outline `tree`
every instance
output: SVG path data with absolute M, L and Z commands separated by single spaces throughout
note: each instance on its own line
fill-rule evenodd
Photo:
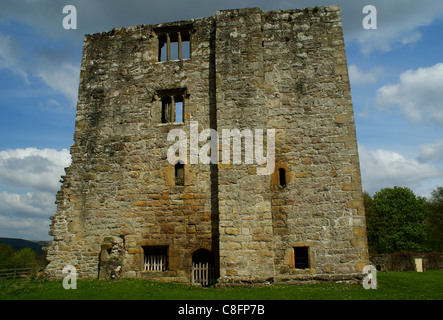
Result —
M 367 218 L 368 232 L 372 247 L 379 253 L 389 253 L 403 251 L 424 251 L 427 235 L 427 227 L 424 223 L 427 214 L 428 206 L 425 198 L 416 196 L 408 187 L 395 187 L 393 188 L 384 188 L 374 194 L 370 208 L 369 217 Z
M 13 260 L 15 266 L 20 267 L 27 268 L 36 267 L 37 265 L 36 255 L 35 251 L 30 248 L 22 248 L 13 255 L 12 262 Z
M 365 192 L 363 194 L 365 211 L 367 228 L 368 244 L 369 253 L 374 254 L 378 253 L 378 240 L 380 231 L 380 227 L 378 221 L 379 217 L 372 211 L 372 206 L 373 200 L 369 193 Z
M 438 187 L 431 193 L 431 197 L 429 203 L 429 212 L 426 223 L 428 225 L 429 231 L 428 244 L 431 250 L 443 251 L 443 187 Z
M 12 246 L 6 244 L 0 243 L 0 269 L 7 269 L 13 264 L 11 260 L 12 260 L 13 257 L 15 252 Z

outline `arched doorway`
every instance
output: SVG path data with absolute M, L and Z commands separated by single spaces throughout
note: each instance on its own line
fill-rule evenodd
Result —
M 216 280 L 215 269 L 215 259 L 213 254 L 209 250 L 203 249 L 198 249 L 193 253 L 192 258 L 192 284 L 200 284 L 205 287 L 215 284 Z

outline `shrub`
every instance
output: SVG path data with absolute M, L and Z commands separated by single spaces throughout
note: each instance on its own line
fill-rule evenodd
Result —
M 409 252 L 399 252 L 391 254 L 391 258 L 392 270 L 395 271 L 415 271 L 415 262 L 413 253 Z

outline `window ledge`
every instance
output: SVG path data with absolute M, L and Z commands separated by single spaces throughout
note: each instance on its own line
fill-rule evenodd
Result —
M 176 122 L 172 123 L 158 123 L 154 125 L 157 127 L 173 126 L 181 126 L 185 125 L 185 122 Z
M 177 59 L 171 60 L 157 61 L 156 63 L 158 64 L 172 62 L 170 63 L 174 62 L 178 62 L 191 61 L 191 58 L 188 58 L 184 59 Z

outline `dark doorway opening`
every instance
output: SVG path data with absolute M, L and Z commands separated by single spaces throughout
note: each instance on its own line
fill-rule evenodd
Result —
M 207 287 L 216 284 L 215 263 L 215 259 L 213 254 L 209 251 L 205 249 L 198 249 L 193 253 L 192 258 L 192 284 L 200 284 L 204 287 Z

